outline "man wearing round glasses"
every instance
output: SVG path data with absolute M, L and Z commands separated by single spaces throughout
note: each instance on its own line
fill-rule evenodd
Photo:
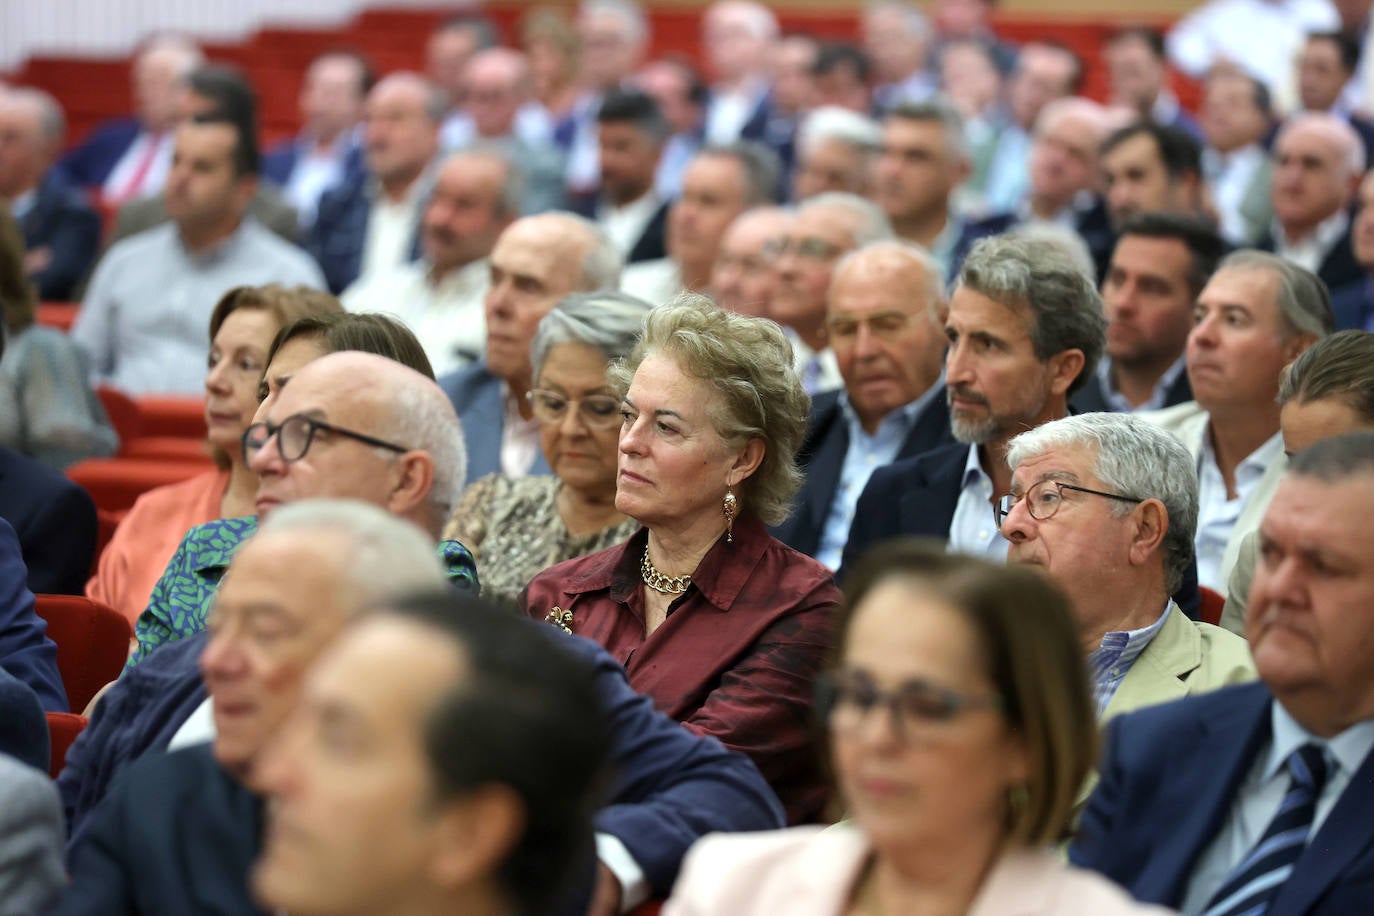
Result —
M 1008 562 L 1039 566 L 1067 593 L 1081 631 L 1099 717 L 1103 721 L 1123 712 L 1255 678 L 1246 642 L 1221 628 L 1189 620 L 1169 596 L 1177 591 L 1194 556 L 1193 540 L 1198 510 L 1196 471 L 1187 449 L 1165 431 L 1131 414 L 1091 413 L 1053 421 L 1011 439 L 1006 460 L 1012 469 L 1011 492 L 996 502 L 993 512 L 1002 536 L 1009 542 Z

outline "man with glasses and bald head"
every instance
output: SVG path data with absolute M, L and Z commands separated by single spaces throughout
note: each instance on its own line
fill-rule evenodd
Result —
M 1189 620 L 1170 597 L 1182 584 L 1194 554 L 1193 540 L 1197 517 L 1197 478 L 1192 457 L 1174 436 L 1130 414 L 1092 413 L 1052 421 L 1011 439 L 1006 459 L 1012 470 L 1011 492 L 994 503 L 995 521 L 1009 545 L 1008 562 L 1039 566 L 1070 598 L 1089 663 L 1099 719 L 1105 721 L 1123 712 L 1255 678 L 1246 642 L 1218 627 Z

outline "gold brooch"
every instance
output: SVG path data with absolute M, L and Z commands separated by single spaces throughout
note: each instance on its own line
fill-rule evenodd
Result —
M 562 629 L 565 633 L 572 634 L 571 626 L 574 621 L 573 613 L 569 610 L 564 610 L 555 605 L 549 612 L 544 621 Z

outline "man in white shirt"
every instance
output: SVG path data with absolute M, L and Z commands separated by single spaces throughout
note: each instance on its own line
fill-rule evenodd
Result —
M 1282 369 L 1317 340 L 1334 330 L 1328 291 L 1314 274 L 1270 253 L 1242 250 L 1226 257 L 1198 296 L 1186 350 L 1187 373 L 1196 400 L 1143 416 L 1174 433 L 1195 457 L 1200 485 L 1199 516 L 1196 540 L 1199 584 L 1223 594 L 1243 536 L 1257 525 L 1286 465 L 1279 425 L 1278 385 Z
M 727 144 L 742 139 L 756 139 L 760 136 L 769 88 L 770 49 L 779 34 L 777 20 L 769 8 L 751 0 L 719 0 L 710 6 L 702 16 L 701 44 L 710 70 L 715 78 L 706 115 L 705 138 L 710 144 Z
M 571 193 L 584 193 L 594 188 L 599 179 L 596 114 L 605 93 L 624 84 L 642 62 L 650 41 L 649 24 L 643 10 L 635 0 L 582 0 L 578 7 L 576 24 L 581 44 L 578 80 L 583 90 L 571 113 L 555 130 L 555 138 L 567 155 L 566 180 Z
M 882 123 L 882 148 L 875 167 L 875 199 L 883 209 L 899 237 L 920 245 L 932 254 L 947 276 L 958 267 L 951 263 L 964 223 L 951 212 L 951 199 L 955 189 L 968 178 L 972 170 L 969 149 L 959 114 L 947 102 L 935 101 L 901 104 L 889 111 Z
M 1272 124 L 1271 95 L 1264 83 L 1246 74 L 1227 69 L 1218 69 L 1205 79 L 1200 113 L 1200 123 L 1206 144 L 1202 156 L 1203 174 L 1209 186 L 1223 236 L 1234 245 L 1251 245 L 1268 226 L 1273 213 L 1268 192 L 1272 163 L 1262 143 Z
M 485 323 L 482 304 L 488 288 L 490 266 L 487 259 L 499 235 L 519 215 L 520 175 L 497 150 L 477 148 L 449 155 L 440 166 L 433 190 L 421 214 L 421 259 L 358 280 L 340 298 L 350 312 L 389 312 L 402 320 L 419 338 L 436 375 L 444 375 L 480 360 L 485 343 Z
M 340 292 L 360 276 L 406 263 L 418 255 L 418 225 L 420 212 L 432 182 L 432 165 L 439 148 L 438 131 L 444 108 L 444 96 L 421 75 L 411 72 L 395 72 L 381 79 L 369 93 L 364 112 L 365 160 L 368 176 L 365 180 L 340 185 L 320 198 L 315 222 L 307 237 L 305 246 L 321 265 L 332 292 Z
M 1346 120 L 1325 112 L 1305 112 L 1292 117 L 1280 130 L 1274 144 L 1275 167 L 1271 186 L 1275 218 L 1269 236 L 1261 240 L 1257 247 L 1273 251 L 1304 268 L 1318 274 L 1330 290 L 1337 290 L 1364 277 L 1352 251 L 1349 209 L 1365 167 L 1365 151 L 1358 135 Z
M 598 222 L 611 238 L 628 263 L 657 259 L 665 256 L 664 239 L 669 203 L 660 197 L 655 187 L 655 177 L 670 128 L 653 98 L 641 91 L 616 89 L 606 93 L 597 116 L 601 182 L 599 192 L 580 201 L 575 209 Z

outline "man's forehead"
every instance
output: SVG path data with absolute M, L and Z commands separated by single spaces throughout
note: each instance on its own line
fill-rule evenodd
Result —
M 1013 475 L 1014 479 L 1027 485 L 1046 479 L 1073 481 L 1084 479 L 1090 472 L 1093 455 L 1092 447 L 1084 443 L 1071 443 L 1060 445 L 1051 445 L 1022 459 Z

